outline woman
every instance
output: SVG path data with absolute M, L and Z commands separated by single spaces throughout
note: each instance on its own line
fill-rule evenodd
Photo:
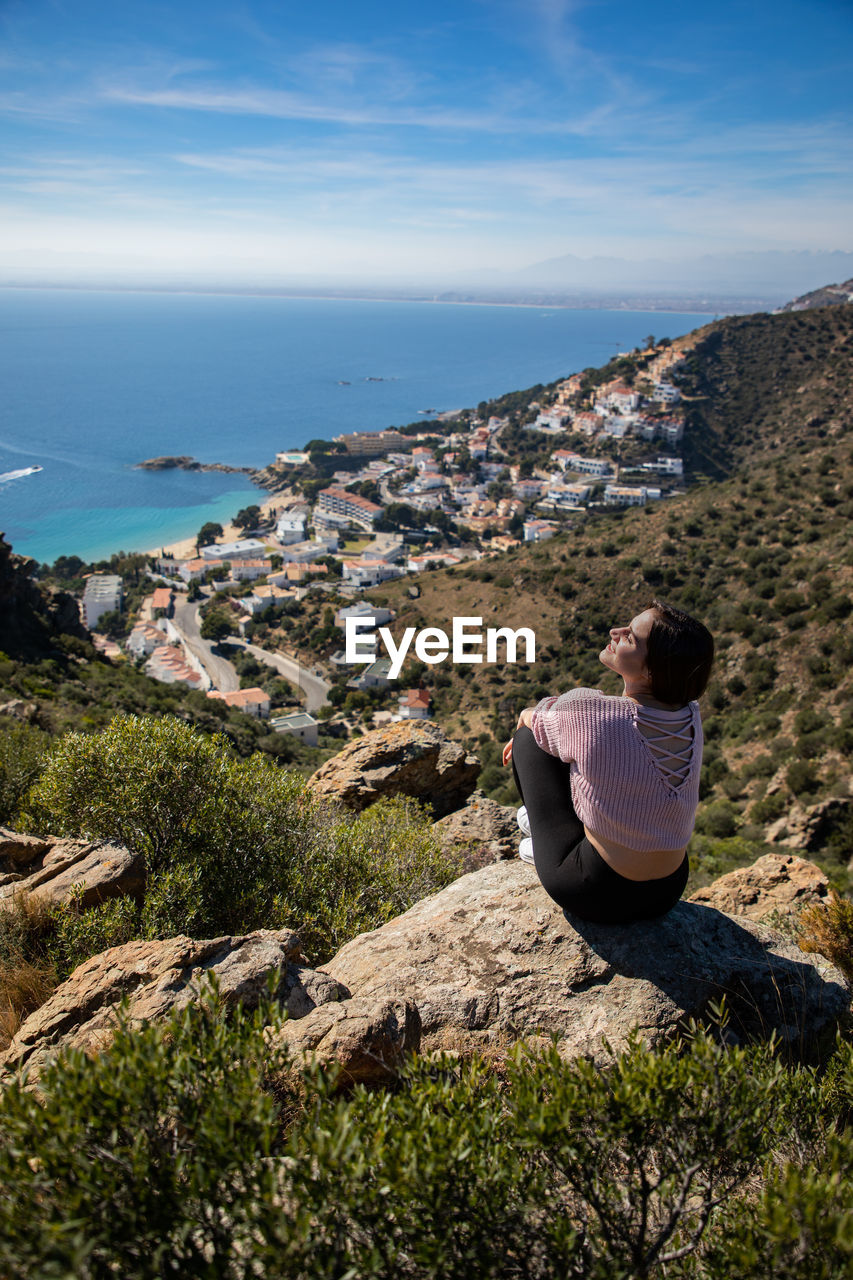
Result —
M 689 875 L 686 848 L 695 820 L 702 752 L 701 722 L 697 700 L 707 686 L 714 655 L 713 637 L 699 621 L 657 599 L 626 626 L 613 628 L 599 661 L 623 679 L 623 695 L 612 697 L 590 688 L 578 688 L 558 697 L 548 697 L 520 714 L 515 736 L 503 750 L 504 765 L 511 760 L 523 807 L 519 812 L 519 825 L 529 838 L 521 842 L 520 856 L 534 863 L 544 888 L 563 909 L 595 923 L 622 923 L 664 915 L 681 897 Z

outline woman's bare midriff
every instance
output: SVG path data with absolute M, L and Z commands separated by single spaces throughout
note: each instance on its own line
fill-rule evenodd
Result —
M 627 848 L 611 841 L 604 841 L 585 826 L 584 831 L 590 843 L 613 870 L 626 879 L 638 882 L 664 878 L 675 872 L 682 865 L 686 847 L 676 850 L 641 852 Z

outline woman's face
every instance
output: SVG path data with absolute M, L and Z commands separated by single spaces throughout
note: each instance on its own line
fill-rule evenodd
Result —
M 650 683 L 650 677 L 646 664 L 648 637 L 655 619 L 654 609 L 648 609 L 635 617 L 625 626 L 611 628 L 609 644 L 598 654 L 601 663 L 621 676 L 628 683 L 635 684 L 639 682 Z

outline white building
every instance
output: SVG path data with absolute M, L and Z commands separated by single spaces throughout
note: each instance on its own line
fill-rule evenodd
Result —
M 227 543 L 213 544 L 200 548 L 200 557 L 206 560 L 217 559 L 233 561 L 237 559 L 252 559 L 263 558 L 265 550 L 264 543 L 256 539 L 245 539 Z
M 331 486 L 318 493 L 314 516 L 329 516 L 336 520 L 344 520 L 371 531 L 375 519 L 381 514 L 382 508 L 359 495 L 336 486 Z
M 233 581 L 254 581 L 268 573 L 270 568 L 270 561 L 262 559 L 235 560 L 230 567 L 230 576 Z
M 662 491 L 658 488 L 637 487 L 618 485 L 607 485 L 604 490 L 603 501 L 605 505 L 616 506 L 623 506 L 644 505 L 649 500 L 659 499 Z
M 665 404 L 674 404 L 681 400 L 681 393 L 679 389 L 671 383 L 664 381 L 660 381 L 655 384 L 652 397 L 654 401 Z
M 560 434 L 564 429 L 566 419 L 566 415 L 564 411 L 560 409 L 553 409 L 540 412 L 533 424 L 534 428 L 549 433 Z
M 591 492 L 591 486 L 583 483 L 575 484 L 556 484 L 549 487 L 546 497 L 559 506 L 580 507 L 588 500 Z
M 259 687 L 254 687 L 227 693 L 217 690 L 209 690 L 207 697 L 225 702 L 229 706 L 259 719 L 268 717 L 270 712 L 270 697 Z
M 193 689 L 202 689 L 206 687 L 205 679 L 201 673 L 189 665 L 181 648 L 177 645 L 164 643 L 153 650 L 145 669 L 147 674 L 163 683 L 182 683 Z
M 524 522 L 523 529 L 525 542 L 537 542 L 547 540 L 554 536 L 557 531 L 557 527 L 553 522 L 539 519 L 536 519 Z
M 661 474 L 674 475 L 679 477 L 683 475 L 683 461 L 680 457 L 664 456 L 658 456 L 655 462 L 650 462 L 643 464 L 643 469 Z
M 283 544 L 299 543 L 305 540 L 306 519 L 304 514 L 285 510 L 278 520 L 275 532 L 277 540 Z
M 660 432 L 662 439 L 671 444 L 676 444 L 680 442 L 682 438 L 684 430 L 684 421 L 668 419 L 661 422 L 660 427 Z
M 567 461 L 564 469 L 600 477 L 605 477 L 612 474 L 612 463 L 607 459 L 594 458 L 573 454 Z
M 164 644 L 165 640 L 164 631 L 151 622 L 139 622 L 133 628 L 125 643 L 127 651 L 137 657 L 150 655 L 156 648 Z
M 92 575 L 88 578 L 83 596 L 83 612 L 85 625 L 89 628 L 94 628 L 105 613 L 121 609 L 123 585 L 120 575 L 103 575 Z
M 283 547 L 281 554 L 284 563 L 306 564 L 336 553 L 339 546 L 339 540 L 336 534 L 332 534 L 322 539 L 311 540 Z
M 309 745 L 318 746 L 318 721 L 305 711 L 271 718 L 270 727 L 277 733 L 290 733 Z
M 402 576 L 405 571 L 402 567 L 389 563 L 382 559 L 363 556 L 357 559 L 342 560 L 342 580 L 360 587 L 368 587 L 377 585 L 384 581 Z
M 403 720 L 410 719 L 425 719 L 429 717 L 430 697 L 429 693 L 423 689 L 414 689 L 408 691 L 399 698 L 399 718 Z
M 340 608 L 334 618 L 335 625 L 341 628 L 345 628 L 347 618 L 355 618 L 365 622 L 369 619 L 373 628 L 384 625 L 392 620 L 394 616 L 391 610 L 362 600 L 351 605 Z

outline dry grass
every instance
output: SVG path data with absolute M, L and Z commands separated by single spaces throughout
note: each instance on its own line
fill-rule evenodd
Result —
M 843 973 L 849 983 L 853 984 L 853 902 L 832 891 L 827 901 L 804 909 L 798 920 L 798 943 L 801 950 L 820 954 L 829 960 Z
M 5 1049 L 13 1038 L 27 1015 L 37 1009 L 49 998 L 56 986 L 56 976 L 54 966 L 48 961 L 33 962 L 23 959 L 17 961 L 0 962 L 0 1050 Z
M 43 940 L 52 929 L 54 907 L 37 894 L 19 894 L 0 908 L 0 1050 L 6 1048 L 24 1019 L 49 997 L 57 985 L 55 966 L 44 954 Z

